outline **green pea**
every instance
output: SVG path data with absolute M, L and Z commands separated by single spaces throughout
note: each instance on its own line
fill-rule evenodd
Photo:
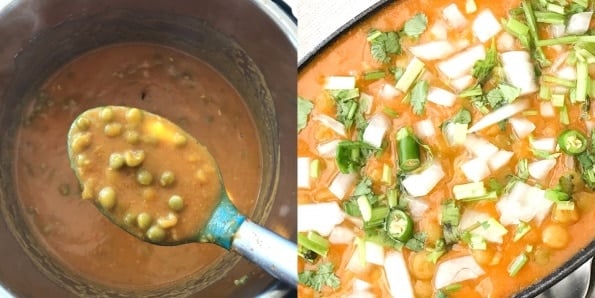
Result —
M 165 187 L 171 185 L 175 180 L 175 176 L 173 172 L 169 171 L 166 171 L 161 174 L 160 181 L 161 186 Z
M 125 117 L 127 122 L 131 124 L 138 124 L 142 121 L 143 117 L 143 112 L 140 110 L 136 108 L 129 109 L 126 113 Z
M 171 210 L 176 211 L 181 211 L 184 207 L 184 201 L 182 197 L 178 195 L 172 195 L 168 201 L 168 205 Z
M 71 145 L 71 147 L 74 153 L 79 153 L 81 152 L 90 146 L 91 142 L 91 134 L 87 132 L 84 133 L 76 134 L 73 138 Z
M 113 170 L 119 169 L 119 168 L 123 167 L 125 163 L 125 159 L 123 155 L 120 153 L 112 153 L 109 158 L 109 167 Z
M 131 213 L 126 213 L 123 218 L 124 223 L 128 226 L 133 226 L 135 225 L 137 220 L 137 216 L 135 214 Z
M 114 117 L 114 113 L 111 107 L 105 107 L 100 111 L 100 115 L 99 116 L 102 121 L 106 122 L 110 122 L 112 121 Z
M 114 189 L 111 187 L 105 187 L 100 190 L 100 191 L 98 195 L 98 200 L 100 204 L 104 209 L 109 210 L 113 208 L 115 206 L 116 202 L 116 195 Z
M 152 216 L 145 212 L 138 214 L 137 219 L 136 217 L 138 227 L 143 230 L 147 230 L 151 225 L 152 221 Z
M 166 235 L 164 229 L 156 225 L 152 226 L 147 230 L 146 235 L 149 239 L 150 241 L 155 242 L 160 242 L 164 239 Z
M 173 140 L 174 144 L 178 147 L 183 147 L 187 142 L 187 137 L 182 134 L 178 132 L 176 132 L 173 136 Z
M 144 169 L 141 169 L 137 171 L 137 182 L 138 180 L 139 184 L 144 185 L 146 186 L 151 184 L 152 180 L 152 174 L 148 171 Z
M 109 123 L 105 125 L 104 130 L 105 135 L 106 135 L 109 137 L 115 137 L 120 135 L 122 131 L 122 125 L 119 123 Z
M 142 150 L 130 150 L 125 153 L 125 161 L 127 166 L 131 167 L 135 167 L 139 165 L 144 161 L 145 157 L 145 152 Z
M 124 137 L 127 143 L 134 145 L 139 143 L 140 139 L 140 136 L 138 132 L 137 131 L 129 130 L 128 132 L 127 130 L 124 136 Z
M 89 119 L 85 117 L 79 117 L 78 119 L 77 117 L 76 124 L 77 128 L 83 131 L 85 131 L 89 129 L 91 123 Z

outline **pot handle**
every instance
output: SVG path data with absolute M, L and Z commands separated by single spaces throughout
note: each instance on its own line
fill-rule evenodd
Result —
M 296 244 L 253 222 L 246 219 L 237 230 L 235 234 L 231 245 L 231 249 L 258 265 L 270 274 L 293 288 L 297 287 L 297 248 Z

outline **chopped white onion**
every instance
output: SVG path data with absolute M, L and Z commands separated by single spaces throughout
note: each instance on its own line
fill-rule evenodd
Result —
M 385 258 L 384 269 L 391 296 L 401 298 L 413 298 L 415 297 L 412 285 L 410 274 L 409 275 L 407 264 L 401 252 L 395 251 L 390 251 Z
M 353 280 L 352 287 L 354 291 L 354 292 L 365 291 L 369 290 L 372 286 L 371 284 L 367 282 L 357 278 L 354 278 Z
M 497 39 L 497 48 L 499 52 L 509 51 L 513 50 L 515 46 L 515 39 L 512 35 L 507 32 L 502 32 Z
M 529 61 L 529 53 L 525 51 L 511 51 L 500 54 L 505 76 L 506 76 L 507 82 L 521 90 L 521 95 L 529 94 L 538 90 L 535 77 L 535 72 L 533 64 Z
M 353 187 L 357 179 L 357 175 L 353 173 L 349 174 L 339 173 L 335 177 L 331 183 L 329 187 L 329 191 L 335 195 L 338 198 L 342 200 L 346 195 L 349 190 Z
M 347 298 L 376 298 L 378 297 L 374 294 L 370 292 L 365 290 L 363 291 L 355 291 L 355 289 L 352 293 L 344 297 Z
M 457 257 L 459 258 L 450 259 L 440 263 L 437 268 L 434 278 L 434 286 L 436 290 L 452 284 L 479 277 L 485 273 L 481 267 L 476 262 L 472 256 Z
M 585 11 L 587 12 L 576 13 L 571 16 L 566 27 L 566 34 L 571 35 L 582 35 L 589 30 L 592 17 L 594 11 Z
M 513 131 L 518 139 L 522 139 L 527 136 L 533 131 L 534 131 L 536 127 L 534 123 L 525 118 L 517 117 L 513 117 L 509 119 L 509 123 L 511 124 Z
M 540 160 L 532 162 L 528 164 L 528 173 L 529 171 L 530 176 L 538 180 L 544 179 L 554 167 L 556 164 L 556 160 L 554 159 L 543 159 L 545 160 Z
M 488 159 L 497 152 L 498 152 L 499 148 L 483 138 L 477 136 L 472 134 L 468 134 L 464 144 L 465 148 L 475 156 L 484 159 Z
M 365 258 L 367 262 L 373 264 L 381 266 L 384 264 L 384 248 L 383 246 L 371 241 L 365 241 Z
M 545 198 L 545 191 L 536 187 L 533 187 L 523 182 L 516 182 L 508 194 L 501 197 L 499 201 L 496 203 L 496 207 L 500 215 L 500 222 L 505 225 L 518 224 L 521 222 L 529 222 L 535 218 L 538 224 L 546 217 L 550 210 L 553 203 L 552 201 Z
M 436 104 L 448 107 L 451 107 L 455 103 L 457 96 L 453 93 L 444 89 L 436 87 L 430 87 L 428 91 L 427 98 L 427 100 Z
M 430 29 L 430 33 L 436 38 L 434 39 L 442 40 L 446 40 L 448 37 L 448 30 L 445 23 L 441 20 L 437 20 L 434 24 Z
M 485 42 L 489 40 L 500 32 L 502 28 L 499 22 L 494 15 L 491 10 L 487 9 L 479 13 L 473 22 L 472 26 L 472 30 L 474 34 L 481 42 Z
M 529 103 L 527 100 L 523 100 L 517 99 L 512 103 L 499 108 L 491 112 L 483 117 L 472 126 L 470 127 L 469 131 L 470 133 L 478 131 L 488 127 L 497 123 L 505 119 L 507 119 L 525 110 L 529 107 Z
M 407 201 L 407 209 L 409 210 L 410 214 L 414 220 L 418 220 L 422 219 L 425 213 L 429 208 L 429 204 L 422 198 L 404 197 Z
M 297 180 L 298 188 L 302 188 L 309 189 L 310 187 L 310 168 L 311 158 L 307 157 L 298 157 L 297 164 Z
M 347 264 L 346 269 L 354 273 L 358 274 L 362 274 L 366 272 L 370 267 L 370 266 L 366 261 L 362 249 L 359 244 L 353 251 L 352 255 Z
M 302 232 L 315 231 L 325 237 L 329 235 L 335 226 L 343 222 L 344 218 L 344 213 L 336 202 L 327 202 L 323 203 L 299 204 L 297 212 L 298 218 L 297 220 L 298 224 L 298 232 Z
M 334 158 L 336 155 L 337 148 L 340 141 L 342 140 L 333 140 L 328 142 L 317 145 L 317 150 L 319 155 L 324 158 Z
M 450 146 L 463 145 L 465 144 L 467 138 L 468 124 L 457 123 L 453 122 L 446 122 L 442 128 L 444 136 L 447 142 Z
M 363 134 L 362 139 L 365 143 L 369 144 L 377 148 L 380 148 L 384 137 L 386 132 L 390 127 L 391 123 L 387 116 L 380 114 L 375 114 L 370 120 Z
M 469 73 L 476 62 L 477 61 L 485 58 L 486 53 L 483 45 L 476 45 L 456 54 L 450 58 L 441 62 L 437 64 L 438 69 L 446 76 L 451 79 L 456 79 L 461 77 Z
M 323 125 L 329 128 L 341 136 L 344 137 L 346 136 L 346 132 L 344 124 L 329 116 L 322 114 L 318 114 L 314 116 L 313 115 L 312 120 L 318 121 Z
M 490 170 L 487 163 L 485 159 L 479 158 L 475 158 L 466 162 L 461 165 L 461 169 L 468 180 L 475 182 L 481 181 L 490 175 Z
M 443 8 L 442 13 L 444 19 L 450 27 L 457 29 L 464 28 L 467 24 L 467 20 L 463 14 L 459 9 L 455 3 L 453 3 Z
M 385 99 L 393 99 L 401 94 L 401 92 L 397 89 L 396 89 L 394 85 L 390 84 L 384 84 L 381 88 L 378 94 L 381 97 Z
M 450 80 L 449 84 L 456 90 L 460 92 L 466 89 L 472 85 L 474 81 L 474 79 L 472 75 L 464 75 L 462 77 Z
M 564 36 L 566 33 L 566 29 L 564 24 L 563 23 L 561 24 L 552 24 L 551 23 L 549 32 L 550 32 L 553 38 L 556 38 Z
M 558 70 L 556 74 L 558 78 L 574 81 L 577 79 L 576 67 L 570 66 L 567 65 L 567 66 L 562 67 Z
M 325 79 L 324 89 L 330 90 L 333 89 L 351 89 L 355 88 L 356 84 L 356 77 L 354 76 L 330 76 Z
M 435 131 L 434 126 L 431 120 L 430 119 L 426 119 L 415 123 L 414 128 L 416 136 L 423 138 L 431 137 L 435 135 Z
M 404 180 L 403 178 L 402 184 L 406 190 L 411 196 L 416 197 L 427 195 L 438 183 L 445 175 L 441 165 L 438 163 L 434 163 L 419 173 L 408 175 Z
M 415 56 L 423 60 L 432 60 L 443 59 L 453 54 L 456 50 L 455 46 L 451 42 L 444 40 L 439 40 L 437 41 L 432 41 L 421 44 L 416 45 L 409 48 L 410 52 Z
M 550 153 L 554 152 L 556 148 L 557 143 L 555 138 L 540 138 L 538 139 L 534 139 L 531 143 L 531 147 L 536 150 L 544 151 Z
M 485 226 L 481 225 L 474 229 L 470 231 L 472 235 L 473 234 L 481 237 L 487 241 L 497 243 L 503 243 L 503 236 L 507 234 L 508 231 L 499 223 L 493 218 L 486 213 L 479 212 L 471 209 L 465 209 L 462 215 L 459 225 L 460 230 L 466 230 L 471 227 L 479 223 L 487 223 Z
M 496 154 L 492 155 L 488 160 L 488 165 L 491 171 L 496 171 L 501 168 L 508 164 L 514 154 L 513 152 L 504 150 L 499 150 Z
M 340 226 L 336 226 L 331 232 L 328 239 L 330 243 L 337 244 L 352 244 L 355 237 L 355 233 L 350 229 L 345 227 Z
M 550 118 L 555 116 L 555 111 L 550 101 L 541 101 L 540 104 L 540 115 L 543 117 Z
M 595 121 L 585 121 L 585 125 L 589 134 L 590 134 L 595 127 Z

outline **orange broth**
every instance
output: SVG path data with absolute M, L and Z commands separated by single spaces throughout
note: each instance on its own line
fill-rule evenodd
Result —
M 298 135 L 298 157 L 308 157 L 319 160 L 322 166 L 318 178 L 311 178 L 311 189 L 301 188 L 298 193 L 298 204 L 341 201 L 327 189 L 339 171 L 334 158 L 320 158 L 316 145 L 340 138 L 333 130 L 312 119 L 313 115 L 323 114 L 335 118 L 336 106 L 333 98 L 324 90 L 325 77 L 356 75 L 359 91 L 374 96 L 372 111 L 364 116 L 368 119 L 388 107 L 398 113 L 398 117 L 390 117 L 391 126 L 383 139 L 389 143 L 383 154 L 369 157 L 360 174 L 371 178 L 374 192 L 380 195 L 395 183 L 396 133 L 401 127 L 410 126 L 423 119 L 430 119 L 437 134 L 431 138 L 421 138 L 422 142 L 430 146 L 436 160 L 442 165 L 446 176 L 423 199 L 430 204 L 422 219 L 414 223 L 415 232 L 427 232 L 426 247 L 441 236 L 439 217 L 442 202 L 452 197 L 452 186 L 469 182 L 458 167 L 471 156 L 463 146 L 448 146 L 439 126 L 464 106 L 473 114 L 471 125 L 483 116 L 466 100 L 459 97 L 451 108 L 426 102 L 424 115 L 414 115 L 408 103 L 404 103 L 402 94 L 392 99 L 382 99 L 378 95 L 384 83 L 395 84 L 395 80 L 390 74 L 379 80 L 364 81 L 360 75 L 366 70 L 385 69 L 391 65 L 406 66 L 413 56 L 406 50 L 409 45 L 434 40 L 429 29 L 441 16 L 441 11 L 453 0 L 403 0 L 390 4 L 374 15 L 345 32 L 329 47 L 322 51 L 300 71 L 298 78 L 298 95 L 312 102 L 314 106 L 306 126 Z M 595 197 L 589 189 L 581 186 L 573 195 L 579 220 L 567 222 L 556 222 L 552 216 L 555 205 L 541 225 L 532 220 L 530 232 L 516 242 L 511 241 L 515 231 L 515 225 L 506 226 L 508 233 L 504 236 L 502 244 L 488 242 L 486 251 L 474 252 L 464 243 L 455 244 L 439 260 L 436 266 L 445 261 L 462 255 L 473 255 L 476 261 L 488 257 L 490 265 L 479 262 L 485 274 L 475 279 L 463 281 L 459 290 L 449 293 L 447 297 L 509 297 L 552 272 L 580 250 L 593 241 L 595 233 Z M 300 283 L 299 297 L 343 297 L 352 293 L 353 282 L 355 278 L 371 283 L 369 292 L 379 297 L 389 297 L 390 293 L 383 268 L 372 264 L 365 272 L 357 274 L 345 269 L 357 245 L 331 244 L 328 255 L 310 263 L 299 257 L 299 272 L 316 269 L 321 263 L 332 262 L 341 283 L 339 289 L 323 286 L 321 294 Z M 371 28 L 387 31 L 400 29 L 405 21 L 418 12 L 426 13 L 429 27 L 417 40 L 402 38 L 403 53 L 392 60 L 389 66 L 374 61 L 366 37 Z M 495 125 L 479 131 L 478 135 L 500 148 L 515 152 L 509 163 L 490 175 L 502 180 L 507 174 L 514 174 L 518 159 L 536 160 L 531 151 L 528 137 L 515 139 L 509 123 L 504 131 Z M 557 110 L 554 118 L 544 118 L 538 114 L 523 116 L 535 124 L 533 138 L 556 137 L 567 127 L 587 133 L 585 122 L 579 120 L 581 111 L 579 105 L 569 105 L 570 126 L 559 124 Z M 476 1 L 479 10 L 472 14 L 465 14 L 465 1 L 454 1 L 469 21 L 469 25 L 462 30 L 448 30 L 448 40 L 469 39 L 472 45 L 480 43 L 473 36 L 470 25 L 477 13 L 489 8 L 499 20 L 507 16 L 508 9 L 519 6 L 519 1 L 506 0 L 502 1 Z M 433 297 L 436 293 L 432 278 L 417 278 L 411 271 L 414 252 L 404 247 L 402 252 L 409 268 L 412 286 L 417 297 Z M 561 225 L 568 233 L 569 239 L 562 249 L 552 248 L 544 244 L 541 236 L 544 228 L 552 224 Z M 563 153 L 545 179 L 535 182 L 546 188 L 554 187 L 561 176 L 572 169 Z M 527 263 L 514 277 L 510 277 L 507 269 L 512 260 L 528 246 L 533 248 Z M 460 204 L 461 211 L 469 208 L 486 213 L 498 220 L 499 214 L 493 201 Z M 392 185 L 380 182 L 385 163 L 393 170 Z M 357 237 L 363 237 L 364 232 L 347 219 L 339 225 L 353 231 Z M 521 96 L 530 100 L 530 110 L 540 110 L 537 93 Z M 428 78 L 430 85 L 452 90 L 435 75 Z M 434 62 L 424 61 L 427 72 L 438 73 Z M 546 48 L 547 57 L 554 60 L 557 52 Z M 352 128 L 348 133 L 347 139 L 355 139 Z M 490 47 L 491 41 L 484 42 L 486 50 Z M 517 50 L 522 49 L 515 39 Z M 351 196 L 349 192 L 343 200 Z

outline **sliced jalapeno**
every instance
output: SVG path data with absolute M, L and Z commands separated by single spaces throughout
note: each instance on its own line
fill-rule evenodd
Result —
M 565 131 L 560 134 L 557 140 L 559 146 L 562 151 L 568 154 L 572 155 L 576 155 L 581 153 L 585 151 L 587 147 L 588 143 L 586 136 L 576 130 L 570 129 Z
M 413 233 L 413 222 L 410 216 L 403 211 L 398 209 L 393 209 L 388 215 L 387 219 L 385 223 L 386 224 L 385 229 L 389 237 L 395 240 L 405 243 L 412 237 Z

